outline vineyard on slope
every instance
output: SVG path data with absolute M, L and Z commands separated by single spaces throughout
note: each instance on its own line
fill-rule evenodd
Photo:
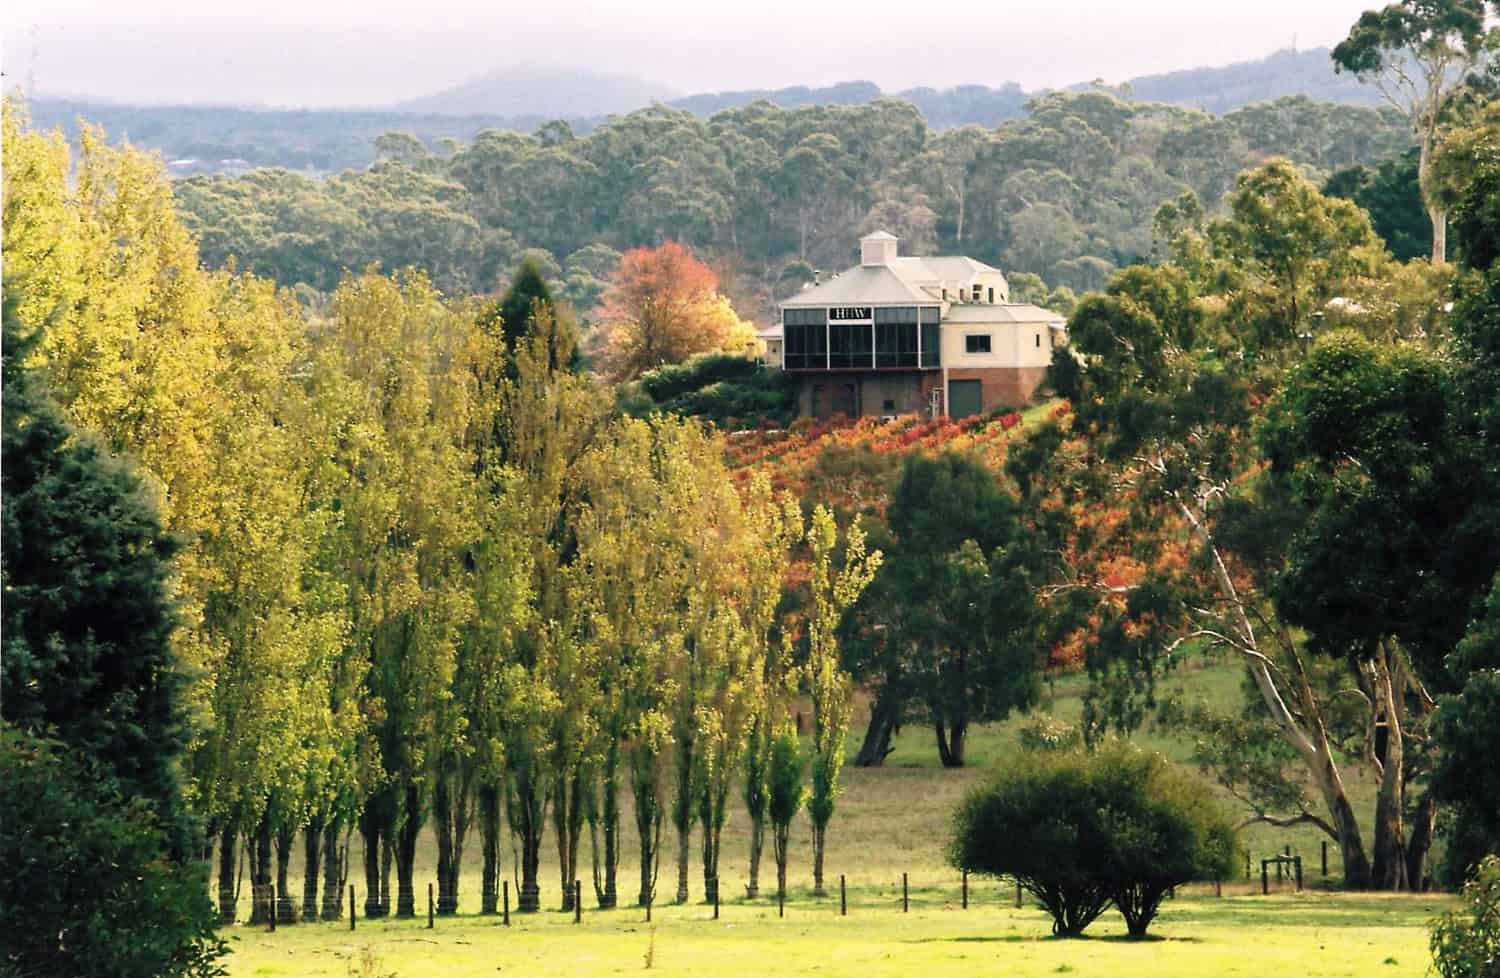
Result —
M 881 476 L 897 473 L 902 458 L 907 454 L 957 451 L 970 454 L 998 473 L 1004 463 L 1008 444 L 1016 433 L 1033 423 L 1067 413 L 1071 409 L 1066 402 L 1053 401 L 1019 412 L 973 416 L 956 421 L 947 417 L 925 420 L 909 414 L 888 422 L 873 418 L 820 420 L 800 419 L 788 428 L 765 428 L 734 432 L 726 440 L 729 463 L 737 480 L 748 481 L 756 471 L 767 475 L 775 489 L 809 501 L 822 502 L 846 512 L 882 518 L 886 501 Z

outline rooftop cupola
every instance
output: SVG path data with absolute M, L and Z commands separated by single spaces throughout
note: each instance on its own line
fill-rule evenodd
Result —
M 887 266 L 893 263 L 897 255 L 898 238 L 884 230 L 879 230 L 860 238 L 861 266 Z

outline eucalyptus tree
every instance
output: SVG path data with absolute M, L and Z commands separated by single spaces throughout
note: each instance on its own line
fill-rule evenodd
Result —
M 1053 379 L 1075 407 L 1070 432 L 1046 425 L 1009 463 L 1037 530 L 1055 543 L 1054 578 L 1041 590 L 1063 638 L 1057 647 L 1080 654 L 1095 683 L 1085 705 L 1090 737 L 1107 724 L 1132 727 L 1152 700 L 1157 676 L 1197 643 L 1226 650 L 1243 662 L 1254 691 L 1254 712 L 1300 764 L 1316 802 L 1294 789 L 1289 813 L 1245 792 L 1256 822 L 1316 825 L 1339 845 L 1349 886 L 1402 885 L 1400 875 L 1375 876 L 1340 761 L 1367 753 L 1386 774 L 1376 808 L 1402 804 L 1401 790 L 1414 768 L 1401 762 L 1410 730 L 1351 751 L 1350 742 L 1386 723 L 1381 703 L 1403 695 L 1406 667 L 1382 669 L 1367 646 L 1340 660 L 1296 628 L 1284 575 L 1297 552 L 1289 545 L 1309 514 L 1263 473 L 1267 458 L 1258 437 L 1260 409 L 1322 333 L 1323 310 L 1357 278 L 1382 274 L 1384 257 L 1365 217 L 1346 202 L 1323 198 L 1285 163 L 1274 162 L 1241 177 L 1227 217 L 1177 238 L 1174 264 L 1123 271 L 1104 295 L 1086 298 L 1071 321 L 1072 351 L 1054 361 Z M 1330 699 L 1342 685 L 1358 686 L 1369 677 L 1362 722 L 1351 725 Z M 1377 819 L 1377 861 L 1406 841 Z
M 1470 601 L 1485 592 L 1496 567 L 1496 534 L 1482 516 L 1490 490 L 1483 477 L 1452 367 L 1447 358 L 1413 345 L 1390 348 L 1354 334 L 1335 333 L 1319 341 L 1270 404 L 1259 435 L 1268 460 L 1267 495 L 1278 495 L 1294 529 L 1284 545 L 1285 561 L 1274 577 L 1273 599 L 1278 614 L 1307 633 L 1311 650 L 1345 661 L 1368 712 L 1358 751 L 1378 777 L 1371 850 L 1371 883 L 1381 889 L 1421 888 L 1436 827 L 1436 800 L 1415 775 L 1429 766 L 1427 722 L 1435 704 L 1428 683 L 1449 681 L 1441 662 L 1462 637 Z M 1380 534 L 1359 533 L 1359 529 L 1379 525 Z
M 1356 687 L 1369 702 L 1371 718 L 1360 743 L 1378 777 L 1371 870 L 1375 886 L 1394 888 L 1423 886 L 1441 797 L 1459 802 L 1447 875 L 1460 876 L 1474 860 L 1487 820 L 1472 800 L 1485 795 L 1482 756 L 1493 695 L 1495 576 L 1500 567 L 1500 520 L 1494 505 L 1499 477 L 1493 420 L 1500 412 L 1500 386 L 1495 379 L 1497 338 L 1494 192 L 1500 176 L 1493 124 L 1476 159 L 1454 223 L 1463 270 L 1454 283 L 1450 348 L 1434 350 L 1413 343 L 1390 347 L 1382 338 L 1339 333 L 1318 343 L 1268 406 L 1260 437 L 1270 464 L 1267 476 L 1299 517 L 1275 591 L 1276 606 L 1321 650 L 1353 662 Z M 1379 525 L 1378 536 L 1361 531 Z
M 1434 181 L 1432 163 L 1440 142 L 1444 115 L 1462 84 L 1500 47 L 1500 29 L 1489 27 L 1485 0 L 1399 0 L 1379 9 L 1364 12 L 1332 53 L 1336 70 L 1347 71 L 1376 86 L 1384 99 L 1405 116 L 1419 145 L 1418 180 L 1432 226 L 1432 260 L 1434 264 L 1445 262 L 1447 207 Z
M 979 461 L 952 452 L 934 458 L 908 457 L 886 512 L 892 535 L 880 571 L 844 624 L 844 662 L 879 681 L 869 729 L 858 763 L 879 763 L 888 749 L 892 729 L 903 717 L 926 718 L 935 733 L 939 759 L 945 767 L 963 766 L 969 725 L 997 720 L 1035 699 L 1040 672 L 1038 616 L 1033 596 L 1039 561 L 1011 490 Z
M 965 125 L 936 134 L 916 166 L 917 178 L 922 181 L 935 201 L 945 227 L 952 225 L 951 239 L 956 250 L 963 254 L 966 246 L 966 225 L 969 214 L 969 200 L 973 183 L 975 164 L 983 146 L 992 135 L 989 129 L 975 125 Z

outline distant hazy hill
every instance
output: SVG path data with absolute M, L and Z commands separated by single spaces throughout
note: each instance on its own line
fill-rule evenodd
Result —
M 1328 47 L 1299 51 L 1284 49 L 1259 60 L 1136 77 L 1113 89 L 1133 100 L 1187 105 L 1222 114 L 1244 106 L 1292 95 L 1304 95 L 1316 101 L 1372 105 L 1382 101 L 1375 89 L 1346 74 L 1335 73 Z M 993 126 L 1024 114 L 1026 102 L 1031 95 L 1012 82 L 996 89 L 978 84 L 946 89 L 918 88 L 887 94 L 871 81 L 855 81 L 819 88 L 796 87 L 699 94 L 674 100 L 671 104 L 701 116 L 762 100 L 787 108 L 817 104 L 859 104 L 883 97 L 901 98 L 918 106 L 931 127 L 941 129 L 967 124 Z M 1079 84 L 1073 90 L 1089 89 L 1092 84 Z
M 393 108 L 402 112 L 449 115 L 537 116 L 551 118 L 573 118 L 620 114 L 673 98 L 677 93 L 663 86 L 633 77 L 564 69 L 507 69 L 484 75 L 455 87 L 399 104 Z
M 1284 49 L 1262 59 L 1217 67 L 1206 67 L 1138 77 L 1127 81 L 1130 96 L 1136 100 L 1172 103 L 1197 107 L 1216 113 L 1224 113 L 1246 105 L 1274 100 L 1288 95 L 1304 95 L 1316 101 L 1374 105 L 1382 101 L 1373 86 L 1361 84 L 1352 75 L 1335 73 L 1328 47 L 1300 51 Z
M 457 87 L 384 110 L 291 110 L 205 105 L 145 106 L 91 99 L 31 98 L 28 105 L 34 122 L 43 129 L 60 128 L 76 139 L 78 117 L 102 124 L 111 137 L 127 136 L 137 145 L 160 150 L 168 160 L 180 161 L 173 174 L 238 170 L 247 166 L 284 166 L 316 173 L 368 165 L 374 158 L 374 138 L 387 131 L 408 132 L 435 148 L 446 136 L 467 142 L 482 128 L 501 128 L 530 133 L 548 119 L 566 118 L 580 136 L 612 114 L 621 114 L 660 101 L 703 117 L 761 100 L 785 107 L 862 104 L 881 97 L 901 98 L 916 105 L 934 130 L 974 123 L 989 127 L 1023 116 L 1030 94 L 1012 82 L 997 88 L 971 84 L 948 89 L 916 88 L 888 95 L 870 81 L 854 81 L 816 88 L 802 86 L 707 93 L 675 98 L 663 87 L 635 79 L 587 72 L 518 70 L 492 74 Z M 1297 52 L 1283 50 L 1258 61 L 1134 78 L 1113 89 L 1128 98 L 1194 106 L 1218 113 L 1288 95 L 1302 95 L 1322 101 L 1375 105 L 1379 99 L 1373 89 L 1334 72 L 1327 48 Z
M 352 109 L 291 110 L 208 105 L 135 105 L 102 101 L 36 97 L 28 99 L 26 107 L 34 126 L 43 130 L 61 130 L 71 141 L 78 139 L 80 119 L 101 126 L 112 140 L 128 139 L 136 146 L 160 151 L 176 176 L 262 166 L 280 166 L 306 172 L 323 173 L 367 165 L 374 160 L 374 140 L 384 132 L 408 132 L 434 147 L 446 136 L 466 142 L 482 129 L 499 128 L 531 132 L 546 120 L 545 116 L 457 115 Z

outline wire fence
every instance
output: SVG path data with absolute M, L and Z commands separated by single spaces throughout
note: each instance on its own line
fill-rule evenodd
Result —
M 886 911 L 909 913 L 913 910 L 965 910 L 982 906 L 1021 909 L 1032 903 L 1023 884 L 1015 879 L 983 877 L 987 884 L 974 885 L 968 872 L 934 881 L 914 890 L 912 875 L 903 871 L 899 883 L 861 887 L 852 902 L 846 875 L 838 876 L 837 915 Z M 360 923 L 389 920 L 419 921 L 424 918 L 415 891 L 406 912 L 391 913 L 388 891 L 377 901 L 368 901 L 361 912 L 356 884 L 342 886 L 338 902 L 319 899 L 317 915 L 305 916 L 307 903 L 271 886 L 252 886 L 252 912 L 247 924 L 275 931 L 277 927 L 300 923 L 339 924 L 354 932 Z M 1278 892 L 1303 889 L 1303 860 L 1289 848 L 1261 860 L 1258 880 L 1252 870 L 1252 854 L 1244 849 L 1244 881 L 1218 880 L 1193 884 L 1205 896 L 1250 896 Z M 511 878 L 500 880 L 494 912 L 477 913 L 438 909 L 439 888 L 435 882 L 426 883 L 425 928 L 437 929 L 443 920 L 494 920 L 501 926 L 511 926 L 513 912 Z M 774 905 L 778 919 L 800 909 L 831 912 L 835 893 L 796 898 L 782 887 L 766 898 L 744 898 L 729 905 L 733 908 L 767 911 Z M 643 904 L 594 907 L 587 915 L 608 914 L 619 920 L 634 910 L 650 923 L 656 899 Z M 582 881 L 574 879 L 561 912 L 571 914 L 573 924 L 581 924 L 585 916 Z M 718 884 L 704 888 L 713 895 L 701 905 L 711 909 L 710 920 L 719 920 L 725 912 Z M 1327 877 L 1327 846 L 1322 847 L 1322 874 Z M 331 905 L 338 905 L 337 915 L 328 913 Z

